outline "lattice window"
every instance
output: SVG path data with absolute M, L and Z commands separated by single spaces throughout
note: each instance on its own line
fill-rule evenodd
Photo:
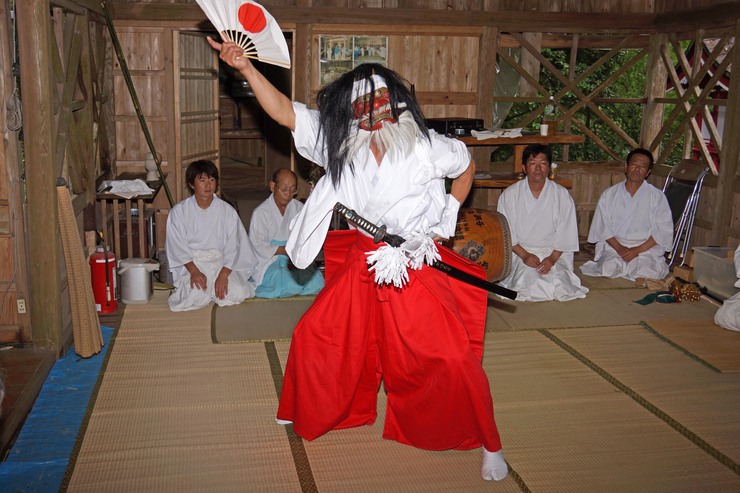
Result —
M 564 148 L 558 158 L 563 160 L 623 160 L 628 150 L 641 146 L 652 149 L 659 163 L 671 162 L 690 157 L 710 163 L 715 162 L 721 149 L 721 130 L 716 123 L 727 100 L 715 95 L 726 79 L 733 41 L 728 35 L 707 43 L 698 36 L 694 43 L 705 48 L 689 59 L 686 51 L 691 41 L 674 37 L 656 37 L 639 34 L 546 34 L 521 32 L 503 34 L 499 39 L 497 53 L 499 66 L 516 71 L 520 79 L 518 95 L 493 94 L 496 105 L 513 104 L 513 109 L 504 126 L 536 128 L 548 98 L 554 96 L 562 120 L 561 131 L 587 136 L 586 143 Z M 650 115 L 654 116 L 646 125 L 642 120 Z M 597 157 L 585 159 L 584 155 Z

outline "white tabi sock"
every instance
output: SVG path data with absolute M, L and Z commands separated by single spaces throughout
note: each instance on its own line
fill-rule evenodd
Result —
M 293 422 L 288 420 L 284 420 L 276 418 L 275 420 L 276 424 L 281 425 L 285 425 L 292 424 Z
M 481 473 L 484 480 L 489 481 L 493 480 L 498 481 L 502 480 L 508 475 L 508 466 L 503 455 L 502 449 L 496 452 L 490 452 L 483 447 L 483 456 Z

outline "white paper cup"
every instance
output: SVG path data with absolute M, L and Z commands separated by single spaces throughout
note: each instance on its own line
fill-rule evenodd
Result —
M 548 135 L 549 125 L 547 124 L 541 124 L 540 127 L 540 135 L 542 136 L 546 136 Z

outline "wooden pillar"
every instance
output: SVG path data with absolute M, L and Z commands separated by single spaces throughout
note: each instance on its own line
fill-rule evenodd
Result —
M 728 245 L 728 234 L 733 212 L 738 213 L 732 210 L 734 199 L 734 191 L 740 169 L 740 144 L 737 137 L 740 133 L 740 77 L 735 77 L 730 79 L 729 95 L 721 149 L 715 213 L 713 218 L 710 241 L 714 245 Z M 736 44 L 732 50 L 732 67 L 740 67 L 740 49 Z M 740 20 L 737 20 L 735 30 L 735 40 L 740 34 Z
M 26 174 L 28 205 L 28 255 L 30 286 L 30 311 L 33 339 L 36 346 L 60 349 L 62 345 L 62 307 L 60 267 L 62 263 L 56 195 L 56 184 L 57 170 L 53 169 L 54 155 L 53 143 L 55 138 L 52 89 L 51 27 L 49 0 L 26 0 L 21 2 L 16 2 L 18 26 L 22 103 L 24 123 Z
M 493 122 L 494 90 L 494 84 L 496 72 L 498 34 L 498 28 L 483 27 L 479 43 L 478 66 L 478 77 L 477 84 L 478 100 L 476 110 L 476 116 L 483 119 L 485 128 L 489 128 Z M 470 148 L 473 158 L 481 169 L 486 169 L 489 162 L 491 149 L 483 147 Z
M 312 24 L 298 23 L 293 35 L 292 70 L 293 78 L 292 99 L 311 105 L 311 79 L 315 65 L 312 50 L 314 45 L 312 28 Z M 309 161 L 297 154 L 291 143 L 290 147 L 292 156 L 291 167 L 296 173 L 298 177 L 299 196 L 304 197 L 308 195 L 310 187 L 307 180 L 307 171 L 310 166 Z M 298 6 L 307 6 L 310 2 L 299 0 Z M 271 177 L 266 177 L 267 182 Z
M 16 342 L 28 342 L 32 340 L 29 314 L 15 314 L 15 300 L 27 298 L 28 288 L 28 277 L 26 257 L 23 210 L 22 206 L 24 194 L 22 190 L 19 164 L 20 149 L 19 132 L 7 128 L 10 112 L 0 112 L 0 174 L 0 197 L 3 201 L 7 200 L 7 208 L 0 206 L 7 215 L 8 221 L 6 227 L 0 228 L 2 235 L 7 237 L 7 249 L 3 249 L 3 254 L 11 258 L 6 258 L 4 264 L 5 268 L 0 269 L 0 281 L 7 292 L 10 304 L 6 306 L 3 321 L 7 326 L 0 328 L 0 334 L 13 331 L 14 327 L 8 323 L 17 317 L 18 333 L 13 339 L 3 337 L 4 340 Z M 11 39 L 12 34 L 9 23 L 3 21 L 0 25 L 0 94 L 3 100 L 7 102 L 14 89 L 14 79 L 11 68 L 13 61 L 13 43 Z M 6 20 L 11 17 L 5 2 L 0 7 L 0 19 Z
M 661 57 L 662 46 L 667 42 L 667 36 L 663 34 L 657 34 L 650 37 L 650 43 L 648 51 L 646 82 L 645 92 L 646 102 L 644 107 L 640 139 L 640 145 L 649 150 L 657 157 L 659 153 L 660 142 L 652 143 L 662 127 L 664 107 L 664 103 L 658 103 L 654 100 L 665 96 L 667 77 L 667 69 L 663 63 Z

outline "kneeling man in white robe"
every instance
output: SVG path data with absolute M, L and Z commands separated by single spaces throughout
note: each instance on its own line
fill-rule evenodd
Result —
M 297 189 L 297 177 L 293 171 L 283 168 L 275 172 L 270 183 L 271 195 L 254 210 L 250 220 L 249 235 L 260 262 L 253 279 L 257 285 L 255 297 L 268 298 L 280 298 L 301 295 L 317 294 L 324 287 L 324 278 L 313 263 L 304 269 L 299 269 L 292 265 L 284 248 L 290 233 L 290 225 L 293 219 L 301 210 L 304 204 L 293 198 Z
M 715 315 L 714 320 L 717 325 L 730 330 L 740 331 L 740 292 L 730 298 L 724 301 L 722 306 L 718 310 Z M 737 281 L 734 285 L 740 289 L 740 246 L 738 246 L 734 254 L 734 263 L 736 270 Z
M 245 229 L 235 209 L 215 195 L 218 187 L 218 170 L 212 161 L 200 160 L 190 164 L 186 171 L 186 181 L 193 195 L 173 207 L 167 219 L 166 250 L 175 289 L 167 301 L 172 311 L 194 310 L 209 305 L 212 301 L 221 306 L 237 304 L 254 295 L 255 287 L 249 279 L 257 268 L 257 259 Z
M 551 148 L 546 145 L 533 144 L 526 147 L 522 158 L 526 179 L 512 185 L 502 192 L 498 202 L 498 211 L 506 217 L 510 228 L 513 255 L 511 273 L 499 284 L 518 292 L 517 301 L 545 301 L 552 300 L 565 301 L 585 297 L 588 292 L 573 271 L 573 255 L 579 248 L 578 235 L 574 202 L 567 189 L 548 179 L 552 158 Z
M 664 254 L 671 249 L 673 236 L 673 222 L 670 208 L 664 193 L 646 181 L 654 165 L 654 159 L 649 150 L 638 148 L 628 154 L 625 167 L 626 179 L 604 191 L 599 200 L 589 232 L 588 241 L 596 244 L 595 258 L 581 266 L 581 272 L 586 275 L 634 280 L 640 277 L 655 279 L 664 279 L 669 271 Z

